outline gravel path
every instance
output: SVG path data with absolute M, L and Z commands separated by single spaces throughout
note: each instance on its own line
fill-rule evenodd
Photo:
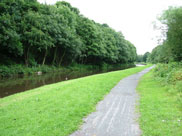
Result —
M 135 110 L 135 107 L 137 103 L 138 98 L 139 98 L 137 93 L 135 89 L 141 76 L 142 76 L 146 73 L 151 69 L 154 67 L 150 67 L 138 73 L 125 78 L 118 83 L 111 91 L 102 101 L 98 103 L 96 110 L 96 112 L 91 113 L 88 117 L 84 119 L 84 123 L 81 127 L 81 129 L 70 135 L 73 136 L 138 136 L 141 134 L 141 130 L 139 129 L 139 125 L 136 120 L 138 116 Z

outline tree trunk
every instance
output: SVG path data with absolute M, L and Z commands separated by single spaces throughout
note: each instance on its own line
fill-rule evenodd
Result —
M 47 54 L 47 50 L 46 48 L 45 52 L 42 63 L 42 65 L 44 65 L 46 60 Z
M 66 49 L 65 49 L 63 54 L 59 62 L 59 66 L 61 66 L 61 64 L 65 55 L 66 51 Z
M 55 62 L 57 55 L 57 48 L 56 46 L 54 53 L 54 55 L 52 63 L 54 66 Z
M 30 45 L 27 49 L 27 52 L 26 50 L 24 56 L 25 62 L 25 64 L 28 68 L 29 62 L 28 63 L 29 60 L 29 55 Z

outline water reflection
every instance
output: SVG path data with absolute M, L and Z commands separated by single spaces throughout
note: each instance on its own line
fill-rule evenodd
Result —
M 137 67 L 144 66 L 146 65 L 144 64 L 136 64 Z
M 90 72 L 85 73 L 83 72 L 75 72 L 65 73 L 59 72 L 53 73 L 49 73 L 41 75 L 35 75 L 27 77 L 19 76 L 21 77 L 14 77 L 6 79 L 0 81 L 0 96 L 1 98 L 18 92 L 22 92 L 23 91 L 32 89 L 38 87 L 48 84 L 55 83 L 62 81 L 63 81 L 80 77 L 82 77 L 98 73 L 97 71 L 92 71 Z
M 55 83 L 62 81 L 73 79 L 77 78 L 91 75 L 95 74 L 102 73 L 110 71 L 119 70 L 118 68 L 116 69 L 112 69 L 105 71 L 98 70 L 92 71 L 86 71 L 88 72 L 82 71 L 71 72 L 67 73 L 63 72 L 50 73 L 39 75 L 34 75 L 26 77 L 20 75 L 19 77 L 14 77 L 6 79 L 0 80 L 0 98 L 11 95 L 16 93 L 21 92 L 35 88 L 45 85 Z M 132 66 L 128 66 L 127 68 L 130 67 L 134 67 Z M 125 67 L 121 68 L 123 69 L 127 67 Z

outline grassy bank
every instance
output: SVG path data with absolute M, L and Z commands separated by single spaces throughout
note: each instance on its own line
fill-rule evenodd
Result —
M 180 78 L 181 64 L 160 64 L 153 70 L 144 76 L 141 80 L 137 89 L 140 95 L 140 104 L 139 108 L 140 114 L 141 115 L 139 120 L 140 124 L 140 126 L 143 132 L 143 136 L 181 136 L 182 134 L 182 101 L 182 87 L 180 90 L 181 83 L 180 83 L 182 78 Z
M 77 79 L 44 86 L 39 88 L 0 99 L 0 131 L 2 136 L 8 136 L 12 135 L 25 136 L 31 135 L 42 136 L 51 136 L 49 135 L 58 136 L 64 136 L 68 135 L 79 128 L 79 127 L 82 122 L 82 118 L 89 114 L 91 112 L 95 110 L 95 107 L 98 101 L 100 101 L 121 79 L 130 75 L 138 72 L 144 69 L 149 66 L 142 66 L 144 67 L 139 67 L 118 71 L 95 75 Z
M 93 69 L 98 69 L 98 67 L 97 66 L 85 65 L 73 65 L 66 67 L 58 67 L 51 65 L 53 66 L 46 65 L 42 65 L 29 67 L 19 64 L 15 64 L 17 65 L 10 65 L 8 66 L 4 65 L 0 65 L 0 77 L 13 77 L 19 75 L 24 75 L 24 76 L 36 74 L 39 72 L 44 73 L 59 72 L 57 71 L 62 72 L 66 72 L 82 70 L 83 71 L 87 71 Z
M 20 75 L 24 75 L 25 76 L 29 75 L 38 74 L 38 72 L 44 73 L 59 72 L 63 72 L 80 71 L 85 72 L 93 70 L 103 71 L 115 70 L 119 70 L 128 68 L 136 66 L 132 63 L 126 64 L 116 64 L 112 65 L 104 63 L 100 65 L 88 65 L 78 64 L 74 63 L 74 64 L 67 66 L 61 66 L 45 65 L 40 65 L 28 67 L 24 65 L 20 64 L 8 65 L 0 65 L 0 78 L 8 77 L 12 77 Z
M 54 66 L 50 66 L 44 65 L 28 67 L 25 66 L 20 64 L 15 64 L 17 65 L 0 65 L 0 77 L 10 77 L 20 75 L 26 75 L 24 76 L 28 75 L 37 74 L 39 72 L 43 73 L 47 73 L 56 71 L 60 70 L 58 71 L 64 71 L 64 69 L 63 68 L 59 68 Z

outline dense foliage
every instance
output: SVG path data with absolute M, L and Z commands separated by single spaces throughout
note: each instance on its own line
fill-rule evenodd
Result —
M 84 64 L 92 64 L 96 65 L 111 64 L 120 64 L 133 63 L 136 58 L 136 48 L 129 41 L 125 40 L 121 32 L 117 32 L 111 28 L 106 24 L 100 24 L 93 21 L 87 18 L 80 14 L 78 9 L 73 7 L 67 2 L 58 2 L 54 5 L 39 4 L 36 0 L 1 0 L 0 5 L 0 64 L 8 65 L 13 64 L 24 64 L 27 66 L 36 66 L 39 64 L 45 65 L 44 64 L 60 66 L 63 65 L 69 65 L 73 63 Z
M 170 62 L 172 63 L 164 64 L 166 63 L 157 64 L 156 68 L 153 71 L 154 75 L 156 78 L 157 79 L 166 87 L 166 91 L 167 90 L 171 93 L 176 94 L 178 98 L 177 101 L 180 102 L 180 106 L 182 103 L 182 62 Z
M 172 62 L 174 63 L 164 64 L 158 64 L 154 70 L 154 74 L 156 78 L 160 79 L 161 82 L 162 80 L 162 82 L 166 87 L 169 92 L 173 93 L 178 95 L 178 99 L 181 104 L 182 104 L 182 63 L 180 62 L 176 63 L 178 62 Z
M 165 25 L 165 29 L 163 26 L 163 35 L 165 35 L 166 36 L 164 41 L 163 44 L 158 46 L 154 49 L 153 50 L 149 60 L 154 63 L 157 62 L 163 62 L 167 63 L 171 61 L 182 61 L 182 7 L 170 7 L 169 9 L 164 12 L 160 19 L 161 23 L 162 23 Z

